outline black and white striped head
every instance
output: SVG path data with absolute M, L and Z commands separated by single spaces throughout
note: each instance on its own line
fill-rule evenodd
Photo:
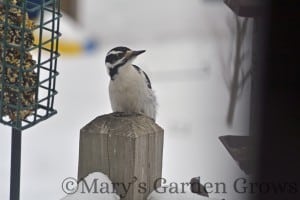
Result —
M 145 50 L 134 51 L 126 47 L 120 46 L 121 47 L 116 47 L 112 49 L 108 52 L 106 56 L 105 63 L 109 71 L 111 69 L 117 68 L 131 64 L 134 59 L 139 55 L 145 52 Z

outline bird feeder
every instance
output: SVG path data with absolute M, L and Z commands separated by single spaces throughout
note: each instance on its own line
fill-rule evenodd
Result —
M 11 199 L 18 199 L 19 193 L 20 166 L 21 144 L 21 131 L 31 127 L 40 122 L 47 119 L 57 113 L 54 107 L 54 98 L 57 93 L 55 88 L 57 73 L 58 43 L 60 35 L 59 28 L 61 14 L 60 11 L 60 0 L 0 0 L 0 122 L 11 127 L 12 127 L 12 140 Z M 29 13 L 38 13 L 39 18 L 35 20 L 29 18 Z
M 4 0 L 0 5 L 0 11 L 1 15 L 0 24 L 0 51 L 1 55 L 0 70 L 0 89 L 1 93 L 0 110 L 0 122 L 10 126 L 18 130 L 23 130 L 32 126 L 56 114 L 54 107 L 54 97 L 57 93 L 55 87 L 56 77 L 58 73 L 56 68 L 59 55 L 58 51 L 59 25 L 59 18 L 61 17 L 58 0 L 44 0 L 37 3 L 27 0 Z M 28 12 L 39 12 L 40 17 L 37 23 L 28 18 Z

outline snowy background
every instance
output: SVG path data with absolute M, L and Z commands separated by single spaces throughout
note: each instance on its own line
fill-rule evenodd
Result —
M 37 199 L 50 200 L 59 199 L 65 196 L 61 188 L 62 181 L 68 177 L 77 177 L 79 142 L 79 132 L 82 127 L 97 116 L 111 112 L 108 94 L 108 86 L 109 80 L 104 64 L 105 53 L 115 46 L 124 45 L 136 50 L 143 49 L 148 51 L 139 57 L 135 63 L 143 68 L 150 76 L 159 104 L 157 123 L 165 129 L 165 136 L 163 170 L 163 175 L 168 181 L 187 182 L 193 177 L 201 175 L 201 182 L 226 182 L 226 194 L 211 193 L 210 197 L 232 200 L 246 199 L 247 194 L 238 194 L 233 189 L 233 183 L 237 178 L 246 177 L 217 138 L 222 135 L 247 135 L 249 127 L 249 113 L 250 81 L 246 86 L 238 102 L 232 128 L 226 125 L 226 114 L 229 101 L 229 94 L 224 82 L 224 70 L 219 57 L 228 57 L 228 52 L 232 51 L 231 47 L 232 39 L 230 27 L 228 21 L 234 24 L 233 15 L 230 9 L 225 6 L 222 1 L 182 0 L 149 1 L 133 0 L 129 1 L 113 0 L 109 1 L 99 0 L 79 0 L 79 11 L 80 27 L 65 16 L 62 21 L 63 40 L 69 37 L 81 40 L 88 35 L 99 42 L 99 48 L 91 53 L 84 53 L 77 55 L 64 55 L 60 58 L 58 67 L 60 74 L 57 81 L 58 93 L 55 104 L 58 111 L 57 115 L 23 132 L 22 155 L 21 200 L 33 200 Z M 9 199 L 11 128 L 0 124 L 0 200 Z

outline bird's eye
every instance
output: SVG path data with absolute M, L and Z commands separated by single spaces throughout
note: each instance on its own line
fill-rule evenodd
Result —
M 119 60 L 123 57 L 124 53 L 119 53 L 117 54 L 109 54 L 106 58 L 106 62 L 110 63 L 114 63 Z
M 114 57 L 115 61 L 119 60 L 123 58 L 125 54 L 125 52 L 120 52 L 122 53 L 115 54 L 115 59 Z
M 122 52 L 116 55 L 118 55 L 118 59 L 119 58 L 125 57 L 124 56 L 126 52 Z

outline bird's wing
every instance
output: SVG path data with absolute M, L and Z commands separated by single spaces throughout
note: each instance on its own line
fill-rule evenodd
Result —
M 152 89 L 151 82 L 147 74 L 139 67 L 135 65 L 132 66 L 140 73 L 143 74 L 144 77 L 148 88 L 151 89 Z

